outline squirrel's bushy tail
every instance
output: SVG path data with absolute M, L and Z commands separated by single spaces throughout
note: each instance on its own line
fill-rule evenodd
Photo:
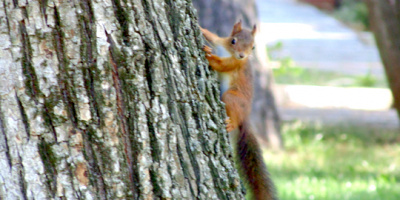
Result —
M 246 178 L 248 189 L 251 189 L 253 200 L 274 200 L 278 198 L 276 198 L 275 189 L 273 183 L 270 178 L 267 168 L 263 160 L 262 154 L 256 138 L 250 131 L 251 131 L 249 124 L 246 119 L 239 127 L 238 142 L 236 147 L 239 161 L 239 165 L 241 165 L 241 169 L 242 177 Z

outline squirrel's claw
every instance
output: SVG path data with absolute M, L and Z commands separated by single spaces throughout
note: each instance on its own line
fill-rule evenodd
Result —
M 231 120 L 229 119 L 231 118 L 227 118 L 225 121 L 226 125 L 226 128 L 227 132 L 230 132 L 234 130 L 235 128 Z
M 210 56 L 212 53 L 212 48 L 206 45 L 203 46 L 203 51 L 205 51 L 206 55 L 206 56 Z

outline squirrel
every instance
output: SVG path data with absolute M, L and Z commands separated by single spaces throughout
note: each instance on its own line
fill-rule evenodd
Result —
M 245 179 L 248 187 L 251 191 L 253 199 L 258 200 L 272 200 L 276 199 L 275 189 L 268 172 L 262 157 L 261 151 L 256 138 L 250 129 L 249 118 L 251 110 L 253 91 L 253 81 L 251 69 L 248 60 L 249 56 L 254 48 L 254 37 L 257 30 L 256 25 L 250 30 L 242 28 L 241 20 L 234 25 L 230 36 L 226 37 L 220 37 L 206 29 L 200 27 L 205 38 L 213 45 L 219 45 L 225 48 L 231 55 L 231 57 L 222 57 L 212 54 L 212 49 L 208 46 L 204 45 L 203 50 L 205 51 L 207 59 L 211 68 L 219 72 L 228 73 L 230 77 L 229 89 L 223 93 L 222 100 L 225 104 L 225 107 L 228 118 L 225 120 L 226 124 L 226 130 L 229 132 L 239 128 L 239 132 L 236 141 L 236 158 L 238 161 L 239 171 Z

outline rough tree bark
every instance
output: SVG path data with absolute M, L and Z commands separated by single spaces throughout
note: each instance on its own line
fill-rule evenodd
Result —
M 370 19 L 371 27 L 374 33 L 379 50 L 384 66 L 389 85 L 391 89 L 394 99 L 394 106 L 397 111 L 400 120 L 400 0 L 366 0 L 369 9 L 370 15 Z
M 106 0 L 102 1 L 80 0 L 67 1 L 53 0 L 24 1 L 19 0 L 3 0 L 0 9 L 0 199 L 219 199 L 243 199 L 243 191 L 231 157 L 231 150 L 224 123 L 225 111 L 219 99 L 218 86 L 215 73 L 209 71 L 201 48 L 203 43 L 191 2 L 184 0 Z
M 255 72 L 254 75 L 254 97 L 251 118 L 252 123 L 256 129 L 255 133 L 258 133 L 262 142 L 266 142 L 274 149 L 279 149 L 283 148 L 283 142 L 280 131 L 280 121 L 273 94 L 271 89 L 273 81 L 271 71 L 267 69 L 266 44 L 263 44 L 256 40 L 256 52 L 251 61 L 252 67 Z M 240 19 L 244 22 L 242 23 L 249 28 L 258 23 L 258 17 L 255 0 L 193 0 L 193 4 L 197 8 L 199 15 L 199 21 L 202 26 L 221 36 L 228 36 L 231 32 L 233 24 Z M 258 38 L 263 36 L 257 35 Z

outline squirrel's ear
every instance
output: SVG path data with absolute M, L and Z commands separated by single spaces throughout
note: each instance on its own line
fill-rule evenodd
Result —
M 233 29 L 231 35 L 232 36 L 237 33 L 241 31 L 242 30 L 242 26 L 240 25 L 242 25 L 242 21 L 240 19 L 235 25 L 234 23 Z
M 257 30 L 257 26 L 255 25 L 254 24 L 251 34 L 252 32 L 253 37 L 254 36 Z

